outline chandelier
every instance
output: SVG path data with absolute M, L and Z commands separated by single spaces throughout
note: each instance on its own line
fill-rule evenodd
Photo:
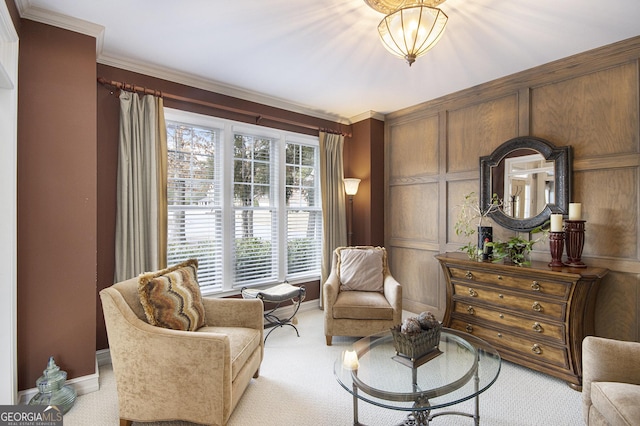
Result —
M 364 0 L 370 7 L 386 15 L 378 25 L 378 31 L 384 46 L 393 54 L 406 60 L 410 66 L 419 57 L 423 55 L 437 43 L 441 37 L 447 24 L 448 18 L 446 14 L 436 6 L 446 0 Z

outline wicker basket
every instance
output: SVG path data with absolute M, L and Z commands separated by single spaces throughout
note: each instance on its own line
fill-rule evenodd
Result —
M 441 326 L 413 334 L 403 334 L 400 330 L 401 326 L 397 325 L 391 329 L 394 342 L 394 346 L 397 355 L 403 356 L 413 360 L 415 360 L 429 353 L 438 347 L 441 333 Z

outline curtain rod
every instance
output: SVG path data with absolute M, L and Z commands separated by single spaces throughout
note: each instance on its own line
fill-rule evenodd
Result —
M 260 120 L 267 120 L 295 126 L 312 130 L 335 134 L 339 134 L 347 137 L 351 137 L 352 133 L 346 133 L 331 129 L 323 128 L 283 118 L 267 115 L 259 114 L 245 110 L 215 103 L 200 100 L 167 93 L 157 90 L 122 82 L 111 81 L 99 76 L 97 80 L 100 84 L 114 87 L 121 90 L 143 93 L 183 102 L 199 105 L 252 117 L 255 119 L 255 124 L 260 124 Z

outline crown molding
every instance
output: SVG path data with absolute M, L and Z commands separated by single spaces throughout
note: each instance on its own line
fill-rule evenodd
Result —
M 375 119 L 384 122 L 385 120 L 385 115 L 381 113 L 374 111 L 367 111 L 350 118 L 350 122 L 352 123 L 356 123 L 360 121 L 362 121 L 366 119 Z
M 349 119 L 336 115 L 321 112 L 302 105 L 295 104 L 291 102 L 244 89 L 236 86 L 228 85 L 222 83 L 207 79 L 200 78 L 191 74 L 177 71 L 168 68 L 155 66 L 145 63 L 102 54 L 98 56 L 97 62 L 101 64 L 114 67 L 189 86 L 233 97 L 314 117 L 348 125 L 352 123 Z
M 96 54 L 97 58 L 101 54 L 103 47 L 103 41 L 105 29 L 103 26 L 79 19 L 70 17 L 62 14 L 31 6 L 30 0 L 16 0 L 16 5 L 20 14 L 21 18 L 35 21 L 93 37 L 96 38 Z
M 96 41 L 96 61 L 99 63 L 158 78 L 213 92 L 310 116 L 347 125 L 352 124 L 349 119 L 341 116 L 315 110 L 307 106 L 296 104 L 292 102 L 207 79 L 203 79 L 188 73 L 179 72 L 168 68 L 156 66 L 119 57 L 114 57 L 103 53 L 103 41 L 105 28 L 99 25 L 36 7 L 32 7 L 29 0 L 15 0 L 21 17 L 68 30 L 95 37 Z

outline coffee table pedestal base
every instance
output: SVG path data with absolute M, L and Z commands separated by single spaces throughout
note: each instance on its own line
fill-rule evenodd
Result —
M 415 411 L 407 415 L 407 419 L 403 422 L 397 426 L 429 426 L 431 421 L 436 417 L 444 415 L 457 415 L 469 417 L 474 419 L 474 426 L 480 426 L 479 403 L 479 393 L 474 398 L 475 412 L 474 414 L 456 411 L 447 411 L 431 414 L 431 409 L 424 409 Z M 353 388 L 353 409 L 354 417 L 353 426 L 366 426 L 358 420 L 358 388 L 354 383 Z M 477 393 L 479 386 L 479 378 L 476 370 L 474 377 L 474 382 L 475 390 Z M 423 408 L 429 406 L 429 401 L 426 399 L 422 401 L 416 401 L 416 404 Z

